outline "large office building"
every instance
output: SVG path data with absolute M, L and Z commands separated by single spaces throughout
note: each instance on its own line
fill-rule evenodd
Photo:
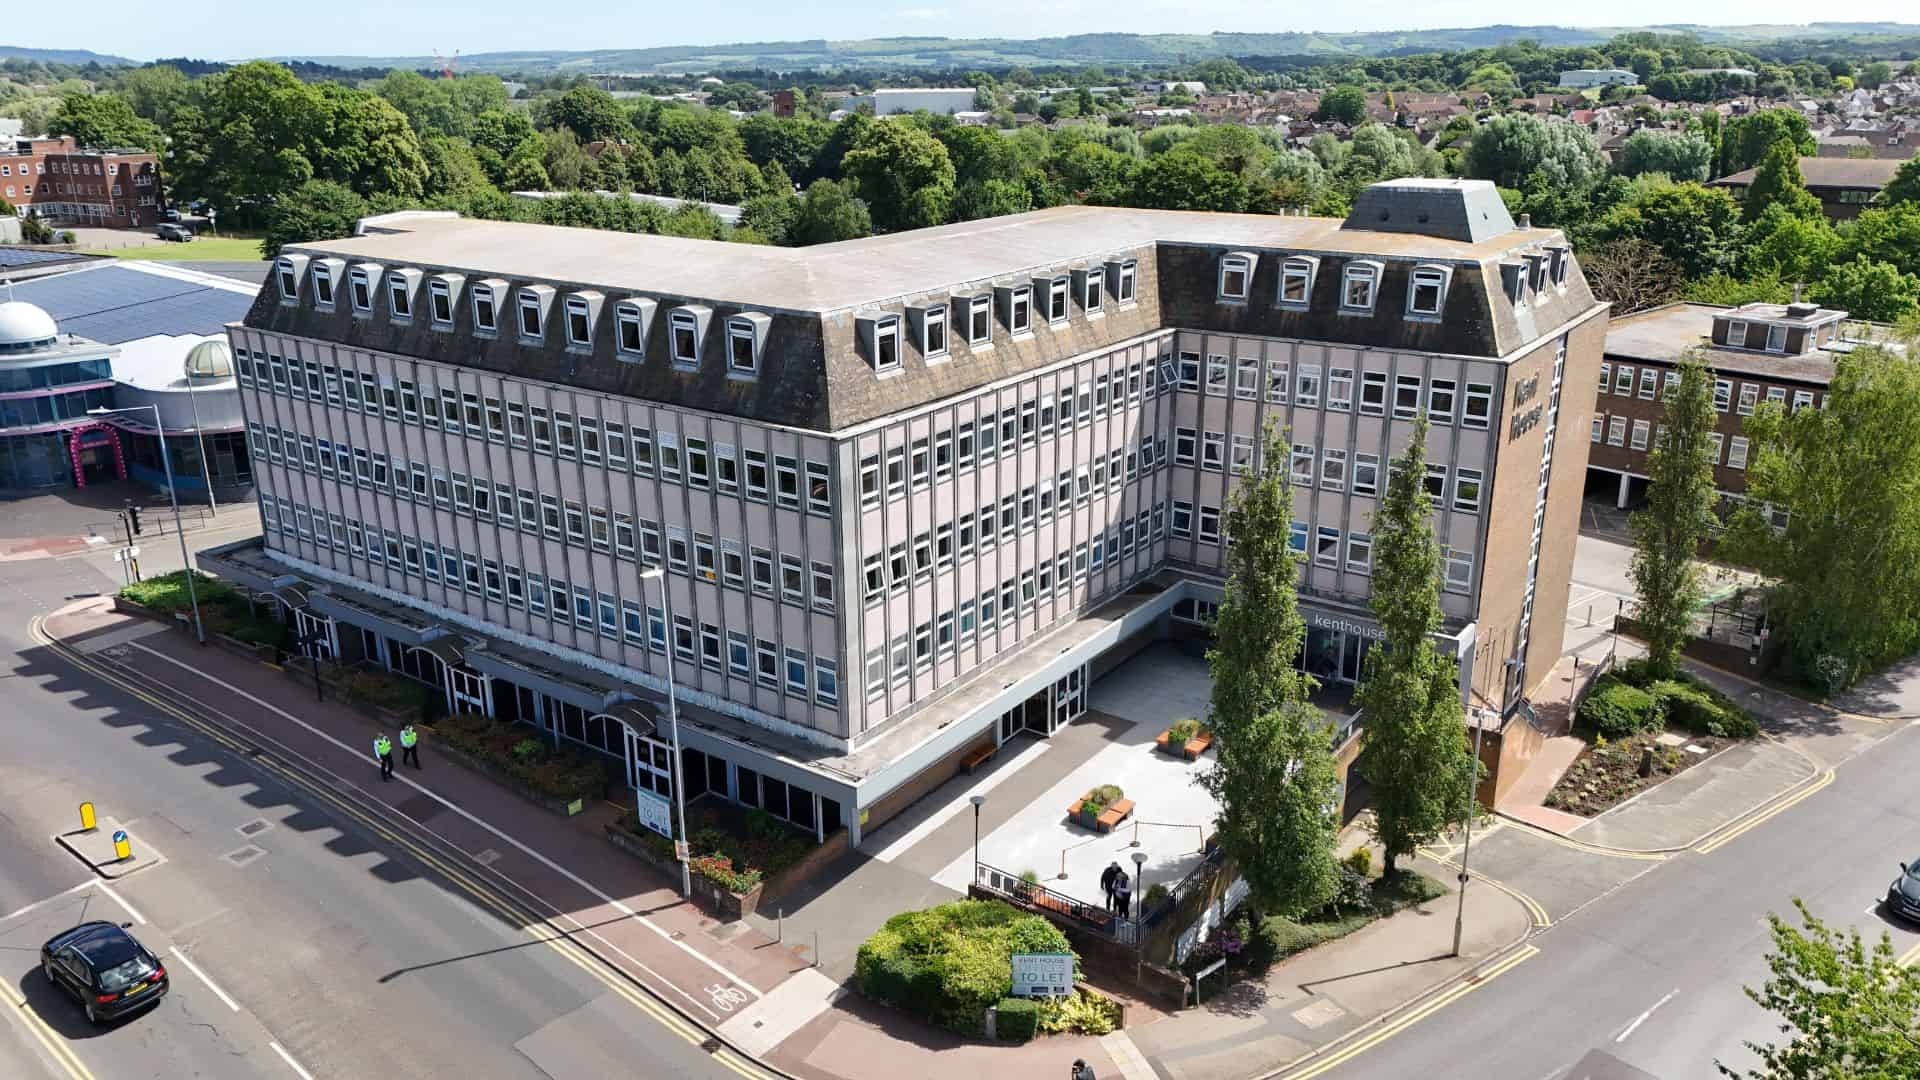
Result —
M 1227 493 L 1258 452 L 1264 424 L 1285 431 L 1308 643 L 1300 662 L 1326 682 L 1351 682 L 1379 628 L 1368 610 L 1372 511 L 1417 417 L 1426 416 L 1435 530 L 1445 549 L 1442 647 L 1476 706 L 1516 705 L 1557 660 L 1605 319 L 1559 231 L 1516 226 L 1487 182 L 1403 180 L 1366 188 L 1347 220 L 1069 207 L 805 249 L 782 249 L 407 213 L 364 221 L 354 238 L 289 247 L 245 321 L 231 328 L 263 513 L 263 538 L 202 553 L 202 566 L 282 599 L 343 659 L 368 659 L 439 684 L 448 705 L 528 722 L 623 759 L 634 786 L 665 794 L 673 762 L 654 726 L 674 660 L 688 797 L 733 798 L 824 834 L 844 826 L 853 841 L 948 776 L 965 757 L 1024 730 L 1046 736 L 1085 711 L 1089 683 L 1156 638 L 1200 630 L 1222 595 Z
M 15 140 L 0 149 L 0 194 L 22 216 L 34 214 L 52 223 L 108 227 L 146 227 L 160 222 L 165 208 L 157 155 L 140 148 L 96 148 L 80 146 L 71 135 Z

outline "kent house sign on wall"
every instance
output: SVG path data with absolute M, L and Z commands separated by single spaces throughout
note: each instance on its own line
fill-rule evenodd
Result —
M 1515 412 L 1510 423 L 1510 440 L 1519 438 L 1536 426 L 1540 422 L 1543 412 L 1543 404 L 1537 403 L 1524 412 L 1517 411 L 1536 397 L 1540 377 L 1536 375 L 1516 382 L 1514 390 L 1514 402 Z

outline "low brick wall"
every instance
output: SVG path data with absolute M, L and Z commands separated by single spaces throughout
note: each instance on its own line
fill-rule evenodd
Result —
M 226 651 L 250 660 L 266 663 L 273 661 L 277 651 L 273 645 L 249 643 L 225 634 L 215 634 L 214 643 Z
M 815 847 L 799 860 L 763 883 L 760 892 L 760 903 L 771 903 L 782 898 L 818 873 L 835 860 L 849 853 L 846 841 L 847 831 L 842 829 L 826 835 L 824 842 Z
M 692 898 L 703 908 L 724 921 L 737 921 L 755 912 L 764 895 L 765 882 L 744 894 L 735 893 L 697 874 L 691 874 Z M 681 876 L 681 868 L 676 859 L 666 858 L 649 848 L 644 840 L 616 823 L 609 823 L 603 828 L 609 842 L 618 849 L 654 867 L 677 885 Z

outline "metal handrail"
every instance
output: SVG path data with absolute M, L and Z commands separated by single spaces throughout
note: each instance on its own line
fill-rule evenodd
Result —
M 1123 944 L 1132 944 L 1136 937 L 1136 920 L 1119 918 L 1104 908 L 1051 889 L 1037 882 L 1026 882 L 1017 875 L 984 863 L 976 863 L 975 883 L 989 892 L 1070 920 L 1089 930 Z

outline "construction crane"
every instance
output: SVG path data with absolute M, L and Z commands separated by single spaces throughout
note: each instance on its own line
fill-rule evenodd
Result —
M 434 54 L 435 61 L 442 78 L 450 79 L 455 77 L 460 52 L 456 49 L 450 56 L 444 56 L 436 50 Z

